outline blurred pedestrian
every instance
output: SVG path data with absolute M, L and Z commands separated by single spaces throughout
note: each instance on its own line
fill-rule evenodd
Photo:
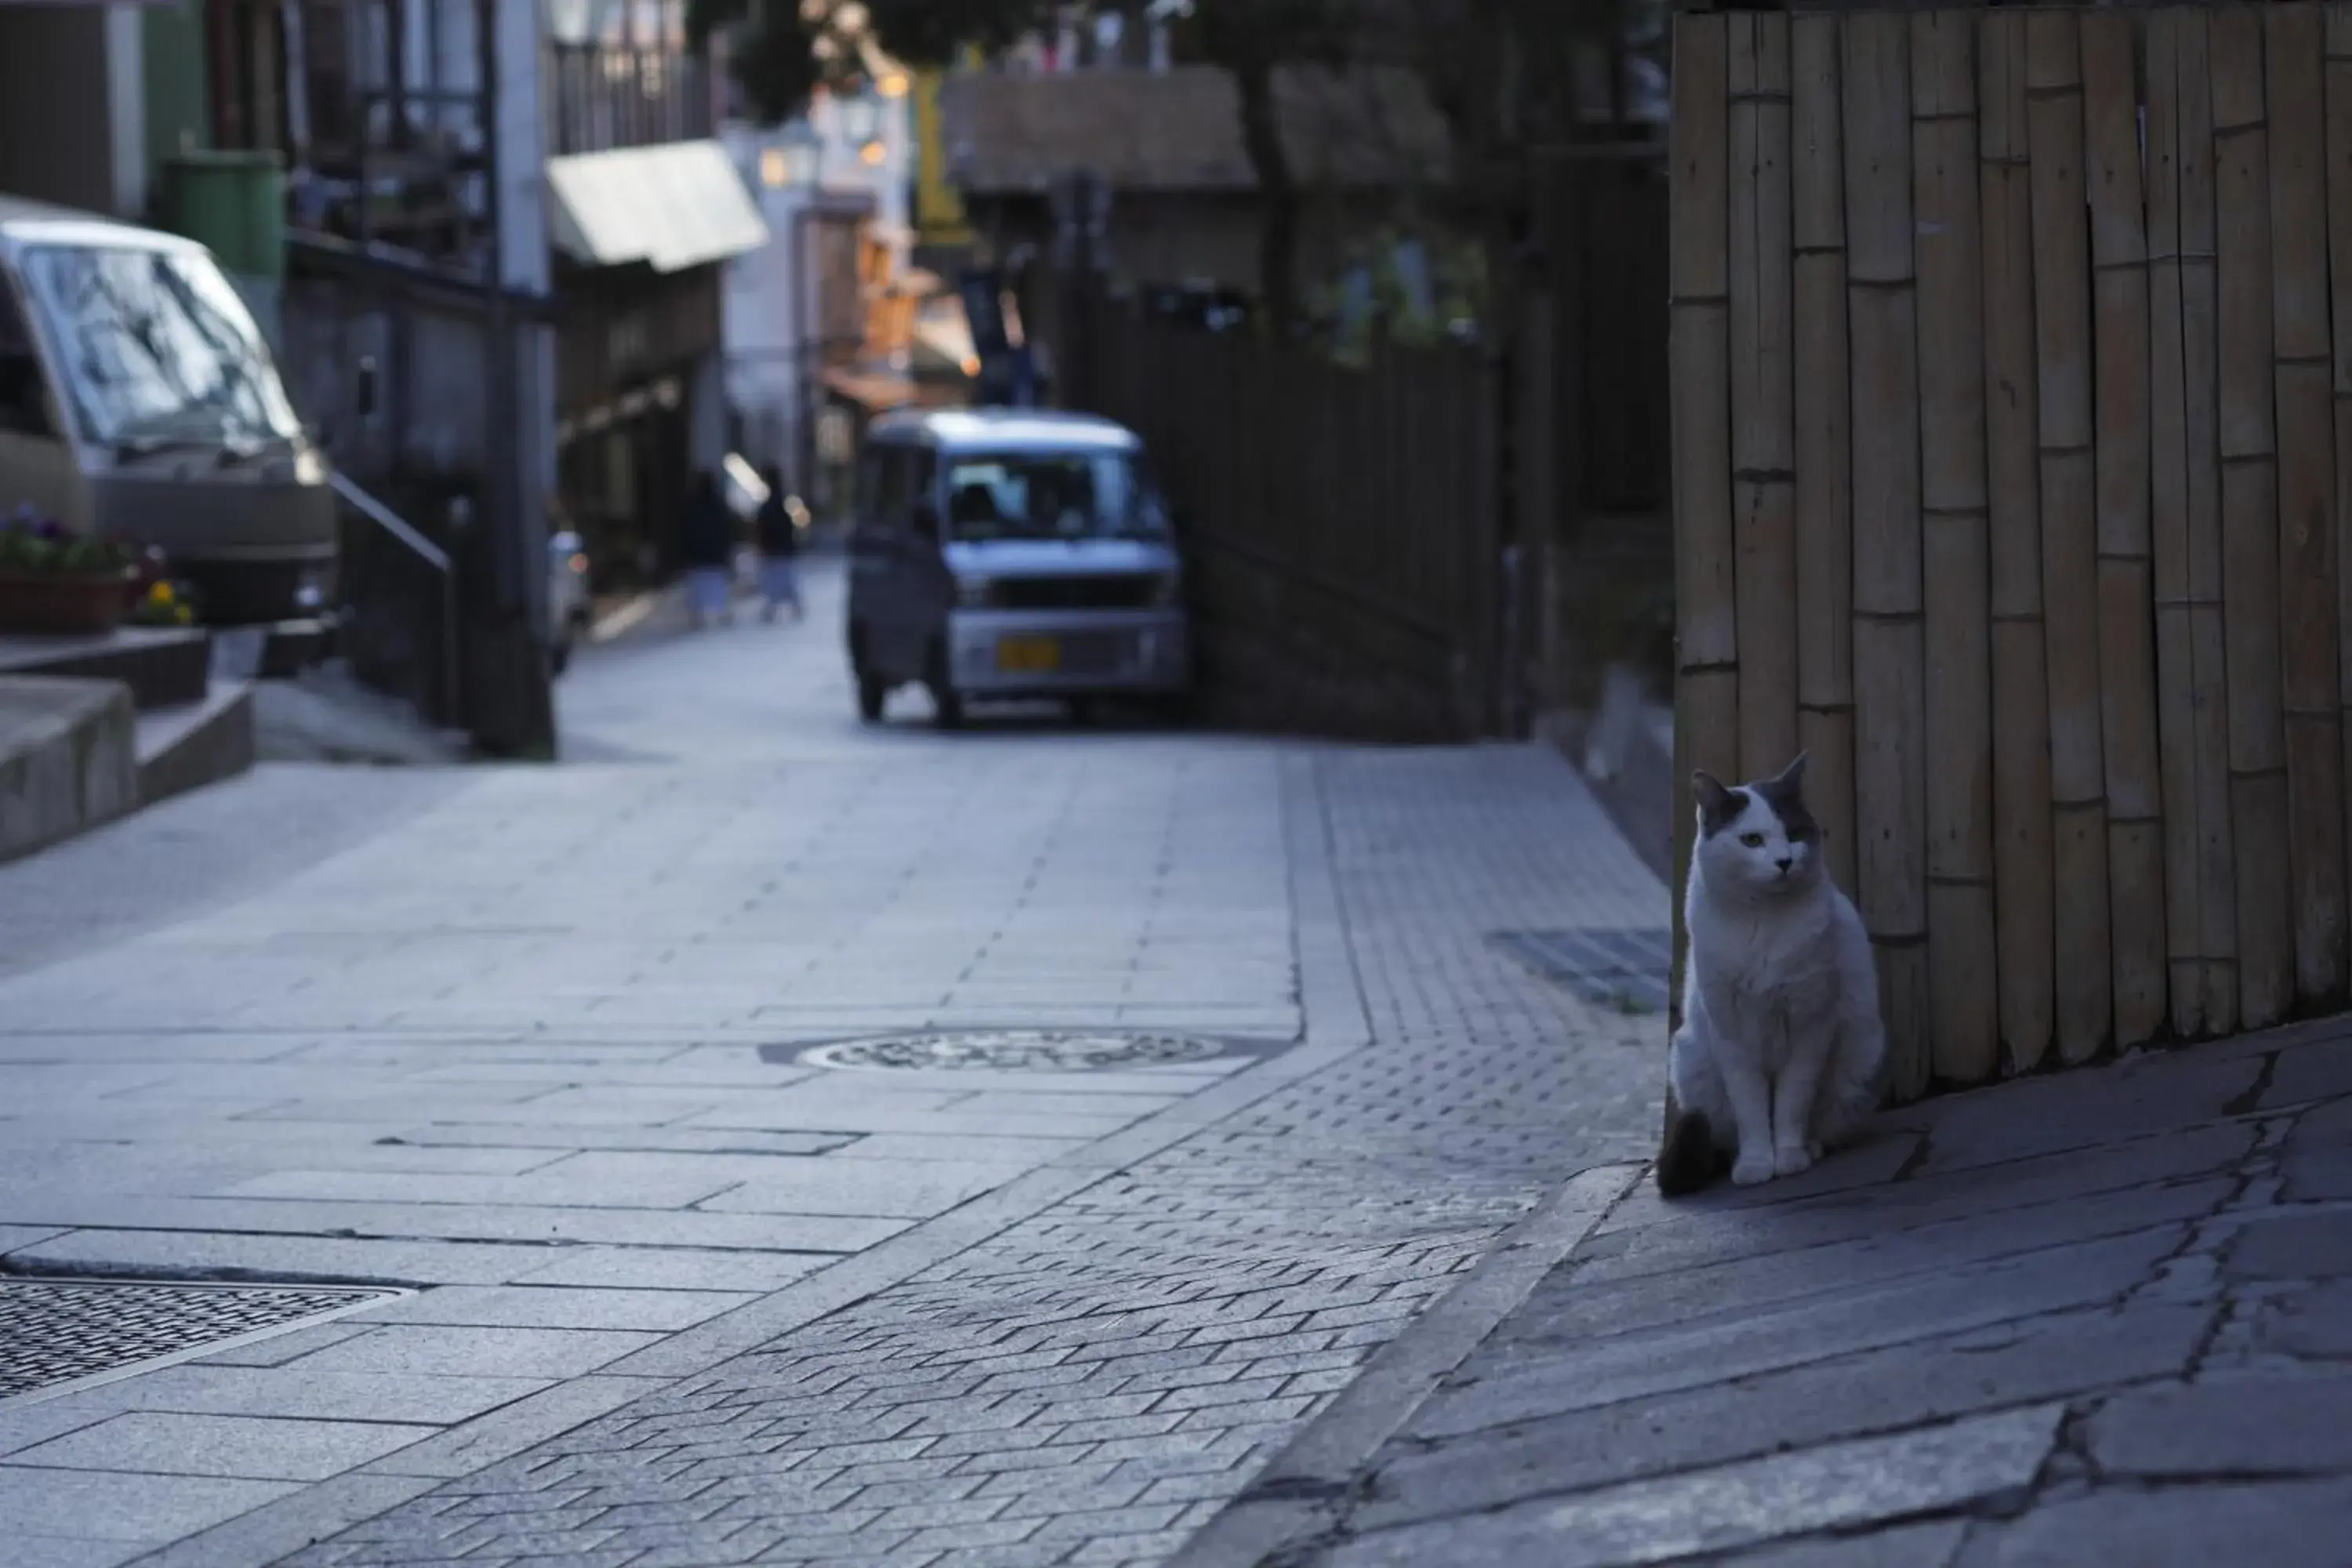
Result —
M 768 491 L 759 509 L 756 519 L 757 541 L 761 557 L 760 586 L 765 602 L 761 618 L 773 622 L 781 605 L 789 605 L 796 622 L 806 618 L 796 570 L 803 510 L 797 499 L 785 496 L 779 469 L 771 464 L 761 472 Z
M 695 624 L 699 627 L 715 619 L 724 625 L 730 618 L 729 608 L 736 540 L 734 521 L 725 503 L 715 473 L 698 469 L 681 521 L 680 559 L 687 571 L 689 603 Z

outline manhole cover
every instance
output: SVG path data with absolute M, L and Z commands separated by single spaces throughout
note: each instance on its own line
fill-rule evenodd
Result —
M 1631 1015 L 1654 1014 L 1666 1009 L 1672 956 L 1670 931 L 1658 928 L 1607 928 L 1495 932 L 1489 940 L 1540 977 L 1569 991 L 1591 1004 Z
M 1189 1036 L 1076 1031 L 1017 1031 L 919 1035 L 864 1039 L 821 1046 L 799 1054 L 798 1060 L 813 1065 L 852 1069 L 985 1070 L 1063 1072 L 1140 1068 L 1206 1061 L 1232 1054 L 1227 1043 Z
M 0 1279 L 0 1400 L 163 1358 L 173 1357 L 400 1296 L 400 1291 L 288 1286 L 242 1286 L 89 1280 Z

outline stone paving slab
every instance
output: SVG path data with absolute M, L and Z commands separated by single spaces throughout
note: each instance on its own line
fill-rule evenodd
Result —
M 0 908 L 32 889 L 55 928 L 0 978 L 0 1251 L 8 1268 L 404 1282 L 417 1290 L 394 1307 L 0 1412 L 0 1518 L 30 1478 L 69 1498 L 87 1477 L 119 1486 L 127 1521 L 112 1537 L 78 1531 L 71 1510 L 23 1516 L 42 1558 L 235 1568 L 287 1558 L 705 1562 L 1153 1562 L 1168 1553 L 1565 1176 L 1644 1152 L 1655 1020 L 1596 1010 L 1497 952 L 1490 931 L 1654 925 L 1665 897 L 1559 759 L 1531 747 L 1386 752 L 1030 723 L 952 735 L 856 722 L 834 641 L 794 628 L 747 628 L 584 657 L 559 695 L 587 762 L 384 778 L 268 767 L 70 847 L 86 897 L 37 858 L 0 873 Z M 1054 1074 L 845 1071 L 795 1060 L 802 1046 L 883 1031 L 998 1026 L 1181 1029 L 1240 1042 L 1240 1055 L 1173 1068 Z M 149 1475 L 154 1432 L 242 1432 L 241 1467 L 302 1478 Z M 400 1440 L 370 1458 L 331 1427 Z M 368 810 L 347 814 L 311 798 L 349 787 Z M 144 878 L 154 909 L 121 907 Z
M 2352 1023 L 2336 1020 L 1934 1101 L 1885 1118 L 1877 1142 L 1794 1180 L 1665 1204 L 1646 1185 L 1627 1194 L 1458 1367 L 1428 1380 L 1395 1434 L 1322 1462 L 1314 1486 L 1285 1485 L 1299 1452 L 1328 1437 L 1316 1426 L 1175 1559 L 1178 1566 L 1722 1563 L 1927 1564 L 2345 1563 L 2352 1493 L 2351 1354 L 2352 1207 L 2297 1191 L 2288 1173 L 2352 1148 Z
M 1301 976 L 1327 999 L 1299 1052 L 1232 1077 L 1234 1110 L 1174 1106 L 1170 1134 L 1124 1158 L 1103 1155 L 1068 1194 L 940 1255 L 936 1262 L 698 1371 L 667 1345 L 615 1365 L 677 1366 L 684 1379 L 505 1462 L 477 1470 L 294 1561 L 383 1563 L 545 1552 L 577 1561 L 636 1548 L 651 1562 L 1150 1563 L 1164 1558 L 1549 1188 L 1579 1165 L 1642 1152 L 1653 1108 L 1628 1069 L 1648 1054 L 1645 1020 L 1598 1014 L 1485 944 L 1486 923 L 1593 915 L 1617 922 L 1664 894 L 1620 843 L 1602 839 L 1618 889 L 1593 886 L 1581 791 L 1554 759 L 1531 752 L 1327 758 L 1292 772 L 1293 884 L 1328 876 L 1348 916 Z M 485 1521 L 454 1545 L 437 1521 L 457 1510 Z M 1295 1064 L 1318 1064 L 1269 1092 L 1251 1082 Z M 1466 846 L 1480 873 L 1433 875 Z M 1484 788 L 1486 808 L 1465 822 L 1460 801 Z M 1317 1045 L 1318 1018 L 1339 1029 L 1335 1043 Z M 850 1264 L 810 1279 L 814 1291 Z

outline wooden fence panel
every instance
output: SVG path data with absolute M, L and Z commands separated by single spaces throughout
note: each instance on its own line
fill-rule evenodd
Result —
M 2109 871 L 2115 1038 L 2123 1046 L 2144 1044 L 2166 1023 L 2168 962 L 2163 857 L 2162 795 L 2156 710 L 2150 544 L 2149 313 L 2139 113 L 2132 16 L 2112 10 L 2080 18 L 2093 267 L 2097 584 L 2101 722 Z
M 2339 531 L 2352 501 L 2352 0 L 2278 5 L 1806 13 L 1787 21 L 1785 177 L 1778 132 L 1778 19 L 1679 17 L 1673 233 L 1682 658 L 1678 741 L 1685 763 L 1759 771 L 1792 706 L 1825 823 L 1850 810 L 1853 859 L 1831 858 L 1872 931 L 1899 1094 L 2091 1058 L 2108 1048 L 2258 1027 L 2352 994 L 2352 570 Z M 1778 479 L 1781 426 L 1761 417 L 1781 374 L 1773 329 L 1786 276 L 1792 542 L 1783 557 L 1763 480 Z M 1770 255 L 1786 177 L 1788 267 Z
M 1831 873 L 1850 895 L 1856 891 L 1857 853 L 1853 788 L 1853 533 L 1847 315 L 1838 17 L 1811 14 L 1792 18 L 1792 241 L 1796 384 L 1806 390 L 1800 399 L 1794 390 L 1797 528 L 1798 689 L 1800 742 L 1809 757 L 1806 795 L 1822 832 Z
M 1871 414 L 1853 430 L 1856 808 L 1860 837 L 1859 907 L 1875 946 L 1894 1084 L 1906 1097 L 1923 1091 L 1931 1072 L 1931 1009 L 1928 985 L 1925 789 L 1926 703 L 1922 617 L 1918 355 L 1915 274 L 1908 20 L 1899 15 L 1859 15 L 1845 19 L 1843 80 L 1852 405 Z
M 2339 1 L 2326 7 L 2324 40 L 2325 154 L 2330 288 L 2335 334 L 2329 352 L 2334 415 L 2336 545 L 2339 701 L 2352 702 L 2352 552 L 2345 549 L 2341 530 L 2352 511 L 2352 5 Z M 2346 755 L 2344 777 L 2352 781 L 2352 722 L 2341 725 Z M 2346 790 L 2343 805 L 2352 815 L 2352 789 Z
M 2236 927 L 2227 749 L 2227 692 L 2222 639 L 2214 366 L 2215 353 L 2210 108 L 2205 67 L 2207 35 L 2201 13 L 2163 10 L 2148 18 L 2147 151 L 2151 352 L 2151 537 L 2166 835 L 2166 892 L 2171 1027 L 2183 1038 L 2234 1028 Z
M 1983 17 L 1979 55 L 1988 486 L 1988 604 L 1993 712 L 1993 801 L 2000 1032 L 2010 1067 L 2022 1071 L 2040 1065 L 2052 1041 L 2054 976 L 2049 697 L 2043 638 L 2039 481 L 2039 429 L 2024 16 L 2008 13 Z
M 1766 778 L 1786 765 L 1797 752 L 1797 618 L 1793 416 L 1790 58 L 1789 20 L 1785 15 L 1746 13 L 1728 17 L 1729 158 L 1731 166 L 1729 300 L 1733 494 L 1738 551 L 1734 574 L 1739 655 L 1746 694 L 1739 704 L 1739 779 Z
M 2297 1003 L 2306 1009 L 2340 1002 L 2347 986 L 2347 952 L 2343 738 L 2340 714 L 2337 552 L 2324 95 L 2326 29 L 2315 5 L 2270 6 L 2264 13 L 2271 156 L 2269 216 L 2272 234 L 2277 498 L 2280 555 L 2282 687 L 2285 728 Z
M 2241 1018 L 2248 1028 L 2276 1023 L 2287 1014 L 2294 994 L 2291 852 L 2279 629 L 2279 560 L 2276 503 L 2268 141 L 2262 16 L 2255 10 L 2222 10 L 2210 16 L 2209 53 L 2216 164 L 2219 434 L 2234 839 L 2236 845 Z
M 1932 1069 L 1937 1079 L 1967 1082 L 1991 1077 L 2000 1058 L 1993 873 L 1988 510 L 1975 17 L 1948 11 L 1914 17 L 1910 37 L 1923 534 L 1927 916 Z
M 1730 488 L 1728 273 L 1729 258 L 1728 73 L 1727 17 L 1714 15 L 1684 16 L 1675 26 L 1669 156 L 1674 184 L 1670 266 L 1677 639 L 1675 707 L 1675 880 L 1677 893 L 1685 882 L 1694 831 L 1690 773 L 1702 768 L 1727 780 L 1738 776 L 1739 685 L 1734 569 L 1737 550 Z M 1675 901 L 1675 994 L 1678 999 L 1685 946 L 1680 897 Z
M 2058 952 L 2055 1045 L 2061 1061 L 2086 1060 L 2107 1042 L 2111 1025 L 2110 926 L 2099 660 L 2091 344 L 2079 37 L 2073 14 L 2036 11 L 2027 18 L 2028 111 L 2035 274 L 2044 632 L 2050 693 L 2056 944 Z

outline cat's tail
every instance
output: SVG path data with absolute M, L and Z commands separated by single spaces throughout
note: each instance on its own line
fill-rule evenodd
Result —
M 1719 1170 L 1719 1156 L 1709 1119 L 1704 1112 L 1681 1110 L 1669 1096 L 1661 1150 L 1654 1171 L 1660 1194 L 1670 1199 L 1700 1192 L 1714 1180 Z

